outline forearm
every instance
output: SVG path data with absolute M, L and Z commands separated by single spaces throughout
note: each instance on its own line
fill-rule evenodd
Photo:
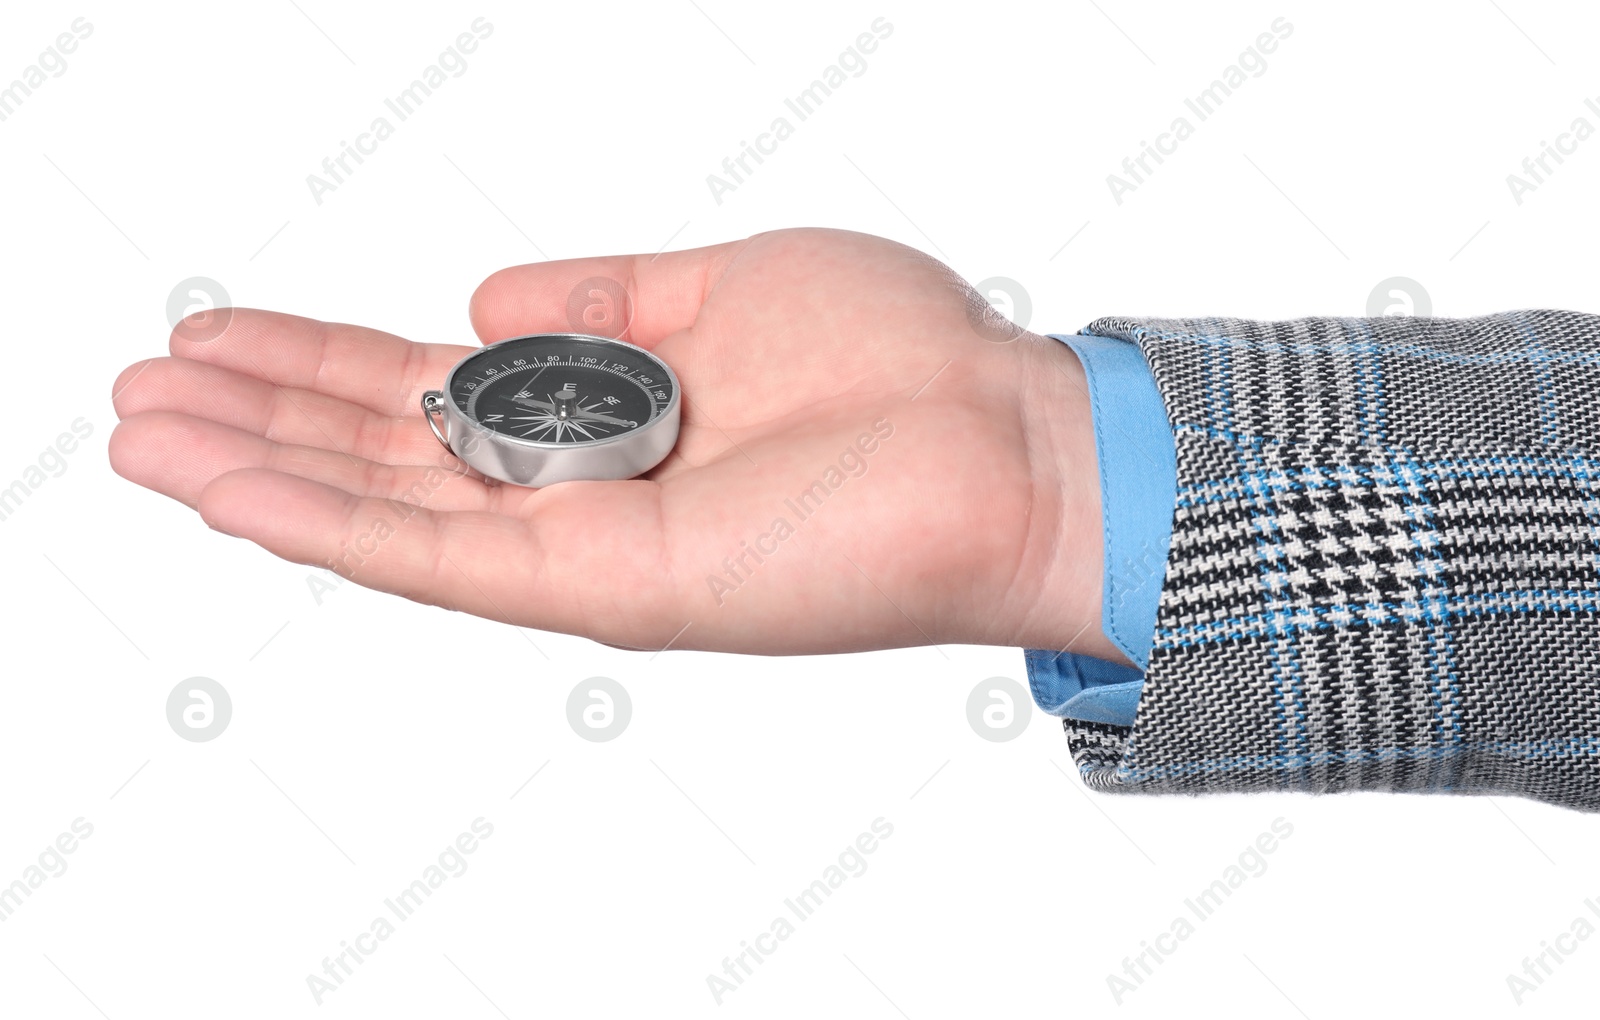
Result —
M 1067 721 L 1079 765 L 1094 785 L 1155 790 L 1286 788 L 1314 790 L 1387 789 L 1518 793 L 1576 806 L 1600 807 L 1600 620 L 1593 482 L 1600 319 L 1573 313 L 1518 313 L 1472 320 L 1298 320 L 1291 323 L 1101 320 L 1090 329 L 1137 344 L 1153 370 L 1175 438 L 1178 487 L 1158 616 L 1133 726 Z

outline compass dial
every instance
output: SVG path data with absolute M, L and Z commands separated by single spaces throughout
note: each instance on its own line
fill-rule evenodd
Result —
M 535 488 L 570 480 L 630 479 L 651 469 L 669 455 L 677 439 L 680 419 L 679 384 L 670 366 L 648 351 L 621 341 L 581 334 L 563 333 L 517 337 L 486 346 L 459 361 L 446 377 L 444 388 L 423 393 L 422 405 L 430 430 L 455 457 L 489 477 Z
M 560 334 L 511 339 L 493 344 L 461 361 L 449 379 L 449 396 L 467 418 L 500 435 L 528 443 L 561 445 L 605 442 L 646 426 L 675 404 L 677 382 L 665 364 L 641 349 L 616 341 L 573 334 Z

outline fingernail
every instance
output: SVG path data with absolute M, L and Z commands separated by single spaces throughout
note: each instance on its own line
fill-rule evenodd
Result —
M 236 534 L 222 527 L 215 521 L 202 516 L 202 520 L 210 529 L 231 537 L 238 537 Z

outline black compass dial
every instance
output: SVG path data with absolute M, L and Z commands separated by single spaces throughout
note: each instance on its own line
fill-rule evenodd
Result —
M 603 442 L 640 428 L 663 413 L 675 398 L 674 379 L 663 363 L 643 350 L 621 342 L 572 334 L 516 338 L 491 344 L 459 364 L 448 383 L 449 398 L 470 419 L 495 432 L 526 442 L 561 445 Z

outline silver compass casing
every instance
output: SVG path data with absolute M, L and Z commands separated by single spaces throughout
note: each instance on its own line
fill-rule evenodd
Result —
M 498 432 L 472 419 L 452 398 L 456 373 L 482 351 L 467 355 L 449 371 L 442 389 L 424 392 L 421 404 L 432 432 L 445 448 L 464 463 L 487 476 L 519 486 L 540 487 L 573 480 L 617 480 L 635 477 L 660 463 L 673 449 L 679 433 L 681 386 L 672 368 L 651 352 L 620 340 L 574 333 L 532 335 L 624 348 L 658 366 L 672 383 L 668 406 L 652 419 L 627 432 L 605 438 L 572 443 L 528 440 Z M 531 338 L 525 335 L 496 342 L 507 343 Z

